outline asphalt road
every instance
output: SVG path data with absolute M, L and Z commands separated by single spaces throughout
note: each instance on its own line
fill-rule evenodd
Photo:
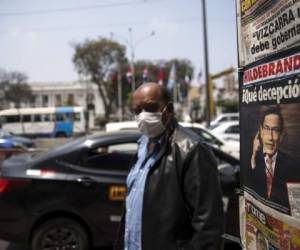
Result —
M 4 241 L 0 240 L 0 250 L 30 250 L 30 247 L 23 245 L 11 243 Z M 96 248 L 93 250 L 112 250 L 112 248 Z
M 0 250 L 30 250 L 30 248 L 26 246 L 22 245 L 15 244 L 0 240 Z

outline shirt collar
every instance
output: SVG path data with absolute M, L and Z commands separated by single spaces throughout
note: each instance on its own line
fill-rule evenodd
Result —
M 138 139 L 137 143 L 140 144 L 147 144 L 149 142 L 149 138 L 147 136 L 143 135 Z M 163 133 L 157 141 L 158 144 L 162 145 L 166 136 L 166 133 Z
M 276 152 L 271 158 L 271 159 L 273 163 L 276 162 L 276 157 L 277 159 L 278 152 Z M 270 157 L 268 155 L 265 155 L 264 159 L 266 160 Z

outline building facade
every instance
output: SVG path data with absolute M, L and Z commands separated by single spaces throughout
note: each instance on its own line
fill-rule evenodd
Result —
M 67 106 L 80 106 L 86 109 L 88 108 L 93 111 L 96 116 L 104 115 L 104 111 L 103 104 L 101 98 L 99 94 L 98 87 L 94 84 L 90 82 L 84 81 L 77 81 L 75 82 L 62 82 L 40 83 L 28 83 L 31 87 L 33 96 L 32 100 L 21 104 L 22 107 L 44 107 Z

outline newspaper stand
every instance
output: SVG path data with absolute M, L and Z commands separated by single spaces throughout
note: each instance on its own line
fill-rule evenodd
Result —
M 240 197 L 240 230 L 241 242 L 243 249 L 282 249 L 287 250 L 300 249 L 300 110 L 300 0 L 236 0 L 237 17 L 239 81 L 241 144 L 241 181 L 242 193 Z

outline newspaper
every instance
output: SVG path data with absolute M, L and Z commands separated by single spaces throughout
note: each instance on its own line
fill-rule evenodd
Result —
M 243 249 L 250 250 L 262 249 L 281 250 L 293 250 L 300 249 L 300 221 L 290 216 L 281 213 L 269 207 L 264 205 L 249 194 L 246 191 L 240 203 L 241 230 L 243 230 L 242 237 Z
M 289 200 L 291 211 L 291 215 L 296 218 L 300 219 L 300 184 L 298 183 L 287 183 L 287 187 Z
M 300 4 L 300 0 L 240 0 L 242 1 L 237 0 L 238 22 L 239 63 L 241 67 L 243 66 L 283 50 L 290 48 L 299 44 L 300 26 L 299 10 Z

